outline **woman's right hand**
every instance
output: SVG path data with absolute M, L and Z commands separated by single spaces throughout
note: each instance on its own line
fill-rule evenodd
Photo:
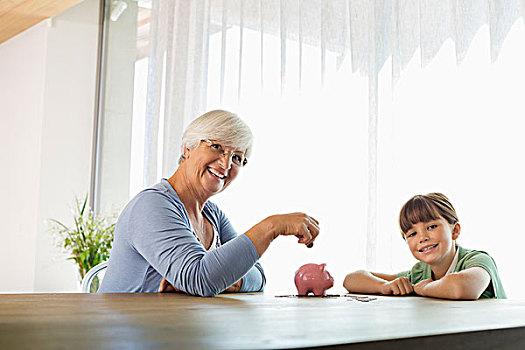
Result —
M 319 222 L 315 219 L 303 213 L 292 213 L 290 214 L 274 215 L 267 218 L 263 221 L 268 225 L 270 231 L 274 232 L 273 239 L 274 239 L 281 235 L 294 235 L 299 239 L 297 243 L 308 245 L 313 243 L 319 233 Z
M 319 222 L 309 215 L 302 213 L 291 213 L 289 214 L 275 215 L 268 217 L 250 229 L 246 234 L 250 239 L 254 245 L 260 257 L 266 250 L 272 241 L 280 235 L 287 236 L 295 236 L 299 239 L 298 243 L 311 247 L 319 234 Z

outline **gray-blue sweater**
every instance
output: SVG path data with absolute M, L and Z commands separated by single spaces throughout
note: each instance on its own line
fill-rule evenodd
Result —
M 127 205 L 118 219 L 115 231 L 115 237 L 106 273 L 98 292 L 156 292 L 163 276 L 175 287 L 189 294 L 201 296 L 215 296 L 243 277 L 241 292 L 263 291 L 265 284 L 264 271 L 258 262 L 259 256 L 251 240 L 245 235 L 238 236 L 229 221 L 216 204 L 207 201 L 203 209 L 203 214 L 212 224 L 218 233 L 222 245 L 214 250 L 207 252 L 192 231 L 188 215 L 177 194 L 167 180 L 163 179 L 160 183 L 137 194 Z

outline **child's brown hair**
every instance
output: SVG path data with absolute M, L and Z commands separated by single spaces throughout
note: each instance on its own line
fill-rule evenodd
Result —
M 457 213 L 447 197 L 440 193 L 431 193 L 424 195 L 417 195 L 413 197 L 405 203 L 400 212 L 399 219 L 399 223 L 403 239 L 405 239 L 405 235 L 412 226 L 420 222 L 426 222 L 437 219 L 441 217 L 445 219 L 450 224 L 455 224 L 458 220 Z

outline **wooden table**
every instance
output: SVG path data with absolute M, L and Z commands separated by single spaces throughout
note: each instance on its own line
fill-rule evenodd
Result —
M 360 302 L 346 297 L 334 298 L 277 298 L 272 295 L 257 293 L 223 295 L 213 298 L 203 298 L 174 294 L 0 294 L 0 349 L 57 349 L 114 349 L 170 348 L 175 349 L 246 349 L 324 347 L 329 346 L 333 349 L 354 348 L 458 348 L 525 348 L 525 301 L 499 300 L 451 301 L 414 297 L 378 297 L 372 302 Z

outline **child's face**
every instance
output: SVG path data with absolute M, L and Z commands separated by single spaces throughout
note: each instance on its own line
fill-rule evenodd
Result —
M 450 224 L 444 219 L 440 217 L 439 219 L 428 221 L 430 222 L 420 222 L 414 225 L 406 232 L 405 237 L 410 250 L 413 256 L 418 260 L 428 264 L 437 266 L 442 263 L 445 264 L 450 264 L 450 259 L 455 255 L 455 246 L 454 241 L 459 236 L 460 230 L 460 224 Z

